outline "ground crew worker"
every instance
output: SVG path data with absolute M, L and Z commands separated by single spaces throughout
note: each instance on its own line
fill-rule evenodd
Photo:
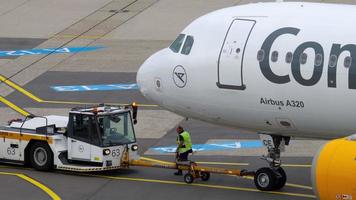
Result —
M 189 132 L 185 131 L 182 126 L 178 126 L 176 130 L 178 135 L 176 140 L 177 144 L 176 157 L 177 161 L 187 161 L 188 159 L 189 153 L 192 153 L 192 143 Z M 173 174 L 177 175 L 182 175 L 182 170 L 179 170 L 175 173 Z

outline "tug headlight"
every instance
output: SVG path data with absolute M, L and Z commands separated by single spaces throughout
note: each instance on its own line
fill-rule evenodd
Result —
M 104 156 L 109 155 L 110 155 L 111 152 L 110 149 L 104 149 L 103 151 L 103 155 L 106 155 Z
M 132 151 L 137 151 L 138 149 L 138 145 L 132 145 L 131 147 Z

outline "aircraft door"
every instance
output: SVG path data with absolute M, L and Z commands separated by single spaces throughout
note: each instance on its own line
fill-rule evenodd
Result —
M 256 21 L 252 20 L 244 19 L 235 19 L 231 24 L 228 30 L 223 44 L 220 53 L 218 63 L 218 80 L 217 85 L 219 88 L 239 90 L 243 90 L 247 88 L 246 87 L 243 82 L 243 68 L 245 48 L 252 30 L 254 28 Z

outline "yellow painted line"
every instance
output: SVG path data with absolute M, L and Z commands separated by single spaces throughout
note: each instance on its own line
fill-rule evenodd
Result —
M 312 190 L 314 189 L 310 186 L 307 186 L 298 184 L 286 183 L 286 186 L 298 188 Z
M 136 178 L 124 177 L 110 176 L 98 175 L 86 174 L 86 175 L 94 177 L 111 179 L 116 180 L 124 180 L 141 182 L 156 183 L 167 184 L 178 185 L 193 186 L 218 189 L 232 190 L 250 192 L 255 192 L 272 194 L 281 195 L 291 196 L 309 198 L 314 199 L 317 197 L 314 195 L 305 194 L 299 193 L 282 192 L 270 191 L 261 191 L 257 189 L 249 188 L 238 187 L 226 186 L 219 185 L 201 184 L 197 183 L 187 184 L 183 182 L 173 181 L 164 180 L 152 179 Z
M 0 81 L 5 83 L 9 86 L 25 95 L 38 102 L 42 102 L 43 100 L 34 95 L 21 87 L 15 83 L 9 80 L 5 77 L 1 75 L 0 76 Z
M 232 163 L 216 162 L 195 162 L 198 164 L 202 164 L 219 165 L 225 165 L 242 166 L 247 166 L 250 164 L 248 163 Z M 173 164 L 173 162 L 169 162 L 155 159 L 151 158 L 143 157 L 139 157 L 143 160 L 154 162 L 165 164 Z
M 140 107 L 159 107 L 159 105 L 153 104 L 141 104 L 136 102 L 136 105 Z
M 160 163 L 163 164 L 174 164 L 174 162 L 169 162 L 155 159 L 151 158 L 143 157 L 141 155 L 140 159 L 143 160 L 154 162 Z
M 239 166 L 247 166 L 250 164 L 248 163 L 237 163 L 221 162 L 195 162 L 199 164 L 215 165 L 224 165 Z
M 312 190 L 314 189 L 312 187 L 298 184 L 286 183 L 286 186 L 297 188 Z M 243 178 L 245 179 L 254 180 L 254 177 L 250 176 L 244 176 Z M 236 176 L 229 175 L 229 176 L 236 177 Z
M 23 174 L 18 173 L 0 172 L 0 175 L 5 175 L 16 176 L 30 183 L 39 188 L 52 198 L 54 200 L 61 200 L 61 198 L 54 192 L 49 188 L 41 183 Z
M 14 104 L 6 99 L 4 97 L 0 96 L 0 101 L 8 106 L 12 109 L 24 116 L 29 116 L 30 114 L 30 113 Z
M 65 104 L 82 105 L 96 105 L 101 103 L 85 102 L 67 101 L 60 101 L 44 100 L 40 98 L 23 88 L 17 84 L 13 82 L 5 77 L 1 75 L 0 76 L 0 81 L 3 82 L 12 88 L 16 90 L 35 101 L 41 103 L 61 104 Z M 158 105 L 144 104 L 135 103 L 139 106 L 142 107 L 158 107 Z M 126 104 L 118 103 L 108 103 L 106 104 L 115 105 L 124 105 Z
M 64 34 L 62 35 L 55 35 L 54 38 L 74 38 L 89 39 L 98 39 L 103 37 L 104 36 L 96 35 L 80 35 L 68 34 Z
M 85 102 L 69 101 L 56 101 L 48 100 L 44 100 L 40 103 L 44 103 L 59 104 L 65 104 L 82 105 L 97 105 L 101 103 Z M 158 107 L 158 105 L 148 104 L 142 104 L 136 103 L 137 106 L 142 107 Z M 107 103 L 105 104 L 114 105 L 127 105 L 127 102 L 126 104 L 122 103 Z
M 44 100 L 40 103 L 44 103 L 59 104 L 66 104 L 81 105 L 95 105 L 99 103 L 93 103 L 89 102 L 85 103 L 84 102 L 68 101 L 50 101 Z
M 311 168 L 312 166 L 313 165 L 308 165 L 294 164 L 282 164 L 283 167 L 289 167 L 304 168 Z

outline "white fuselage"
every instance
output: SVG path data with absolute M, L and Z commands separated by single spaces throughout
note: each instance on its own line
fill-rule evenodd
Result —
M 356 28 L 353 23 L 356 18 L 356 6 L 329 4 L 305 3 L 258 3 L 222 9 L 198 18 L 182 31 L 186 39 L 188 35 L 195 38 L 189 55 L 181 54 L 182 44 L 178 53 L 173 52 L 170 48 L 163 49 L 150 57 L 141 67 L 138 73 L 137 80 L 141 91 L 145 97 L 172 111 L 187 117 L 195 118 L 214 123 L 253 130 L 259 132 L 290 136 L 318 138 L 336 138 L 353 134 L 356 128 Z

